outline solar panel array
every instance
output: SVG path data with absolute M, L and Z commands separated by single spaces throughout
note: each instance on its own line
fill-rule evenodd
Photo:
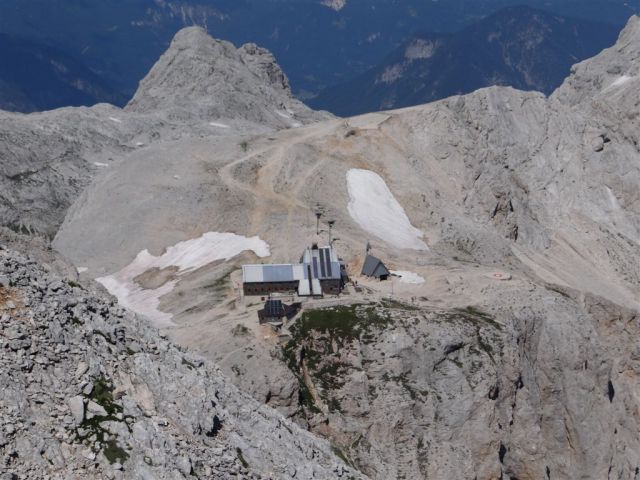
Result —
M 281 300 L 275 300 L 271 299 L 266 301 L 265 308 L 265 315 L 268 317 L 280 317 L 284 315 L 284 308 Z
M 335 254 L 335 253 L 331 247 L 322 247 L 324 248 L 308 249 L 306 250 L 303 256 L 303 263 L 311 265 L 313 278 L 326 279 L 335 279 L 340 278 L 340 265 Z

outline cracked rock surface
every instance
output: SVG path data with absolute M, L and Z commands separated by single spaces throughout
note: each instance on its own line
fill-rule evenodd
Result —
M 363 478 L 333 454 L 328 443 L 303 430 L 268 407 L 260 404 L 230 384 L 217 367 L 175 345 L 109 299 L 55 273 L 52 269 L 18 253 L 0 247 L 0 274 L 8 280 L 8 285 L 0 287 L 0 471 L 9 478 L 22 479 L 50 478 L 169 479 L 192 478 L 248 479 L 277 478 Z

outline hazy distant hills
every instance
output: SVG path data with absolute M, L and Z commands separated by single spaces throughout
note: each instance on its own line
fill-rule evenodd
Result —
M 523 90 L 534 90 L 549 94 L 560 85 L 569 72 L 572 64 L 590 57 L 614 43 L 618 29 L 607 24 L 563 17 L 526 7 L 511 7 L 502 10 L 454 34 L 425 34 L 416 36 L 397 49 L 380 64 L 348 82 L 326 89 L 309 102 L 314 108 L 326 109 L 336 114 L 346 116 L 371 111 L 396 108 L 425 103 L 457 94 L 469 93 L 479 88 L 495 85 L 511 86 Z
M 126 103 L 127 98 L 103 78 L 93 72 L 78 59 L 56 48 L 18 37 L 0 34 L 0 109 L 13 111 L 26 112 L 48 110 L 65 106 L 91 105 L 96 103 L 107 102 L 118 105 Z
M 323 89 L 347 81 L 377 65 L 396 48 L 418 32 L 455 32 L 506 6 L 524 3 L 573 17 L 597 19 L 620 27 L 632 13 L 639 11 L 640 0 L 449 0 L 443 1 L 405 0 L 351 0 L 330 2 L 323 0 L 104 0 L 99 2 L 83 0 L 4 0 L 0 9 L 0 32 L 27 38 L 56 47 L 78 58 L 91 70 L 111 85 L 116 85 L 128 98 L 135 92 L 137 85 L 169 43 L 176 31 L 185 26 L 202 25 L 213 35 L 238 45 L 254 42 L 271 50 L 288 76 L 294 93 L 303 99 L 311 97 Z

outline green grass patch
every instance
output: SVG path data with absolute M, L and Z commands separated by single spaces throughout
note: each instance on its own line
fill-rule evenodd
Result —
M 384 308 L 391 309 L 409 311 L 417 311 L 421 309 L 414 305 L 394 299 L 383 298 L 380 303 Z
M 101 377 L 93 381 L 93 390 L 90 397 L 93 401 L 102 406 L 106 410 L 109 415 L 114 415 L 123 411 L 122 407 L 114 402 L 113 395 L 113 388 L 110 382 L 105 377 Z
M 334 397 L 331 397 L 327 403 L 328 407 L 331 412 L 342 412 L 340 403 L 338 399 Z
M 478 309 L 472 306 L 469 306 L 463 309 L 456 309 L 455 311 L 460 315 L 462 319 L 469 321 L 477 325 L 480 324 L 488 324 L 500 330 L 504 327 L 500 323 L 496 322 L 495 318 L 489 314 Z
M 113 395 L 113 390 L 111 382 L 106 377 L 101 377 L 94 380 L 92 393 L 89 398 L 104 408 L 108 416 L 96 416 L 90 419 L 85 418 L 79 428 L 75 430 L 76 437 L 76 441 L 84 443 L 88 445 L 97 453 L 101 449 L 108 461 L 113 464 L 117 462 L 124 463 L 129 457 L 128 453 L 121 447 L 117 444 L 117 437 L 107 431 L 102 424 L 105 422 L 125 422 L 127 418 L 122 416 L 118 419 L 118 414 L 122 412 L 123 408 L 114 402 Z M 97 443 L 91 444 L 88 439 L 95 436 Z M 84 433 L 80 434 L 80 427 Z M 95 447 L 100 444 L 100 448 Z
M 321 413 L 321 411 L 316 405 L 313 397 L 303 378 L 300 365 L 298 345 L 292 340 L 287 343 L 282 349 L 283 355 L 288 368 L 293 372 L 299 383 L 298 396 L 298 401 L 299 405 L 313 413 Z
M 327 391 L 330 390 L 334 390 L 340 388 L 344 385 L 344 375 L 348 372 L 350 365 L 339 362 L 329 361 L 323 363 L 317 370 L 313 371 L 313 375 L 319 382 L 323 390 Z M 308 368 L 312 371 L 311 367 Z
M 411 385 L 410 381 L 407 376 L 406 372 L 401 375 L 387 378 L 396 382 L 404 388 L 407 392 L 412 400 L 417 400 L 418 390 Z
M 348 457 L 341 449 L 334 445 L 333 446 L 332 444 L 331 449 L 336 456 L 341 459 L 344 463 L 353 468 L 356 468 L 353 463 Z
M 118 445 L 116 440 L 112 439 L 105 442 L 103 452 L 108 461 L 112 464 L 117 462 L 123 464 L 129 457 L 128 453 Z
M 485 352 L 490 358 L 495 365 L 495 360 L 493 355 L 494 351 L 493 346 L 485 340 L 481 333 L 480 328 L 477 328 L 476 333 L 478 344 L 481 350 Z
M 299 321 L 291 327 L 293 339 L 300 341 L 309 337 L 312 332 L 325 334 L 340 345 L 359 339 L 362 334 L 373 328 L 382 328 L 391 323 L 391 317 L 374 305 L 357 305 L 341 306 L 325 309 L 305 311 Z
M 229 269 L 231 270 L 226 271 L 223 275 L 215 280 L 210 284 L 207 285 L 203 288 L 215 290 L 217 293 L 226 289 L 230 286 L 230 277 L 234 269 Z

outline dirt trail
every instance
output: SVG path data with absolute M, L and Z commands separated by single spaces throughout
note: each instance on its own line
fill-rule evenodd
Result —
M 284 195 L 274 191 L 274 186 L 278 180 L 277 176 L 284 164 L 286 153 L 296 145 L 303 143 L 315 138 L 321 138 L 329 135 L 338 128 L 337 121 L 333 120 L 301 129 L 297 129 L 295 135 L 288 131 L 276 140 L 273 144 L 261 147 L 238 159 L 228 164 L 220 170 L 219 174 L 224 183 L 231 188 L 247 192 L 258 200 L 252 212 L 250 222 L 250 232 L 262 232 L 265 227 L 265 220 L 270 212 L 280 212 L 284 207 L 287 211 L 287 228 L 291 228 L 293 215 L 296 209 L 309 210 L 309 206 L 299 200 L 297 194 L 311 174 L 311 172 L 307 173 L 303 178 L 297 181 L 294 191 L 294 195 Z M 233 170 L 239 165 L 252 160 L 261 160 L 262 166 L 258 167 L 257 180 L 255 184 L 238 179 Z M 301 135 L 300 130 L 307 130 Z

